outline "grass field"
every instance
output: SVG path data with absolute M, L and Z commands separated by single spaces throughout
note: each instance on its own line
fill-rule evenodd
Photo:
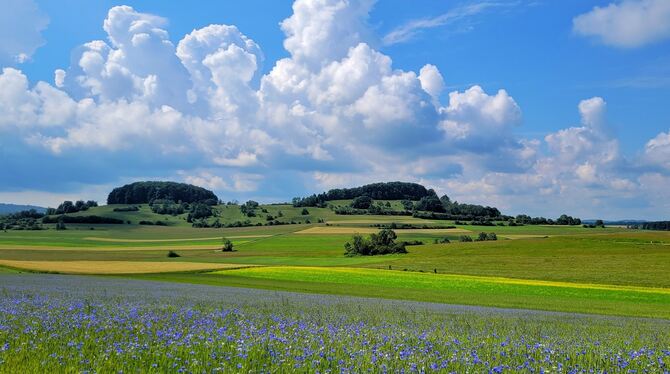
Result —
M 403 216 L 337 216 L 328 208 L 309 208 L 310 219 L 324 218 L 329 224 L 304 224 L 216 229 L 195 229 L 179 222 L 183 217 L 157 216 L 144 205 L 139 212 L 112 212 L 113 207 L 99 207 L 79 214 L 107 212 L 112 216 L 176 220 L 172 226 L 106 225 L 69 225 L 68 230 L 20 231 L 0 232 L 0 265 L 33 271 L 69 273 L 112 274 L 151 273 L 137 276 L 146 279 L 353 295 L 465 304 L 626 315 L 669 317 L 665 311 L 670 309 L 665 289 L 670 289 L 670 235 L 662 232 L 642 232 L 619 227 L 590 229 L 579 226 L 482 226 L 460 225 L 453 229 L 396 229 L 399 240 L 422 241 L 425 245 L 408 246 L 409 254 L 365 257 L 344 257 L 343 247 L 353 233 L 368 234 L 379 230 L 372 225 L 410 222 L 418 225 L 447 226 L 454 222 L 424 220 Z M 306 219 L 297 208 L 285 205 L 262 206 L 270 215 L 280 212 L 288 219 Z M 466 243 L 457 242 L 460 235 L 476 236 L 481 231 L 498 233 L 499 241 Z M 243 218 L 237 206 L 219 206 L 220 216 L 226 220 Z M 236 251 L 227 253 L 219 251 L 223 236 L 233 241 Z M 258 265 L 267 267 L 231 270 L 209 274 L 201 271 L 246 266 Z M 432 244 L 435 239 L 451 239 L 451 244 Z M 168 250 L 176 251 L 182 257 L 167 259 Z

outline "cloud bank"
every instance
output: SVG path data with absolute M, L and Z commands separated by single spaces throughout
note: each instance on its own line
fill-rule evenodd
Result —
M 6 164 L 0 183 L 0 191 L 44 191 L 65 193 L 88 186 L 109 186 L 136 179 L 171 177 L 215 189 L 224 198 L 252 197 L 269 200 L 288 200 L 293 194 L 380 180 L 406 180 L 424 183 L 459 200 L 495 204 L 509 212 L 555 215 L 564 211 L 589 216 L 594 211 L 616 216 L 626 213 L 626 200 L 643 198 L 652 189 L 669 185 L 670 165 L 659 159 L 670 152 L 669 134 L 661 133 L 633 161 L 623 158 L 607 124 L 605 99 L 594 97 L 578 104 L 582 122 L 539 139 L 521 139 L 513 131 L 523 123 L 522 109 L 506 89 L 488 92 L 479 86 L 444 94 L 445 80 L 437 67 L 428 63 L 417 72 L 394 68 L 392 58 L 371 46 L 372 32 L 366 23 L 374 1 L 297 0 L 292 15 L 281 23 L 288 57 L 271 63 L 267 75 L 260 69 L 267 62 L 259 45 L 233 25 L 211 25 L 193 31 L 173 44 L 164 18 L 121 5 L 111 8 L 104 23 L 107 40 L 93 40 L 74 49 L 73 65 L 54 71 L 54 83 L 32 83 L 21 70 L 6 66 L 0 75 L 0 143 Z M 657 214 L 660 208 L 649 206 L 643 214 Z
M 611 3 L 604 7 L 595 7 L 589 12 L 578 16 L 573 19 L 573 30 L 580 35 L 594 38 L 604 44 L 622 48 L 632 48 L 642 46 L 665 39 L 670 38 L 670 3 L 666 0 L 624 0 L 617 3 Z

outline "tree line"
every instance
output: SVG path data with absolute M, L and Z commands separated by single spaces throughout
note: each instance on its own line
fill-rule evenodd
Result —
M 422 197 L 430 195 L 430 191 L 420 184 L 404 182 L 380 182 L 352 188 L 332 189 L 326 192 L 305 197 L 297 197 L 292 200 L 293 206 L 298 207 L 325 207 L 328 201 L 337 200 L 353 199 L 362 196 L 367 196 L 372 199 L 381 200 L 411 200 L 416 201 L 421 199 Z

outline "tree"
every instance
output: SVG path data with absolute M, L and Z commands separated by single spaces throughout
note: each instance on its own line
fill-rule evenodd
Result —
M 477 241 L 486 241 L 487 239 L 487 234 L 484 232 L 480 232 L 478 235 Z
M 445 208 L 439 198 L 434 195 L 429 195 L 431 196 L 422 197 L 416 205 L 416 209 L 421 211 L 438 212 L 445 212 Z
M 603 220 L 599 219 L 595 221 L 595 226 L 598 227 L 602 227 L 604 228 L 605 226 Z
M 64 217 L 62 216 L 61 215 L 58 219 L 58 220 L 55 227 L 56 230 L 66 230 L 65 222 L 64 221 Z
M 494 233 L 488 233 L 486 239 L 486 240 L 493 241 L 497 241 L 497 235 Z
M 223 244 L 222 251 L 225 252 L 231 252 L 235 249 L 234 248 L 233 242 L 226 238 L 223 238 Z
M 347 242 L 345 245 L 345 255 L 349 256 L 360 255 L 379 255 L 397 253 L 408 253 L 405 247 L 405 243 L 396 243 L 395 240 L 397 236 L 393 230 L 383 229 L 379 233 L 371 234 L 369 239 L 367 239 L 358 234 L 354 235 L 351 243 Z
M 373 199 L 368 196 L 361 196 L 354 198 L 351 204 L 351 207 L 357 209 L 369 209 L 370 207 L 373 203 Z
M 473 241 L 471 237 L 467 235 L 462 235 L 459 237 L 459 241 L 462 242 L 471 242 Z
M 310 214 L 308 210 L 305 208 L 303 208 L 301 212 L 301 215 L 308 215 Z

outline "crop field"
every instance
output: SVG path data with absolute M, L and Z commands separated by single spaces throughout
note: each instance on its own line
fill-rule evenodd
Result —
M 670 364 L 670 325 L 667 321 L 523 311 L 346 297 L 324 296 L 256 290 L 75 276 L 2 274 L 0 281 L 0 372 L 186 372 L 365 372 L 369 371 L 408 372 L 633 372 L 665 372 Z
M 195 229 L 179 221 L 167 226 L 69 224 L 67 230 L 0 231 L 0 372 L 32 371 L 49 367 L 56 371 L 130 371 L 134 372 L 191 371 L 242 371 L 253 372 L 369 370 L 432 372 L 500 372 L 513 371 L 560 372 L 616 371 L 665 372 L 670 361 L 670 232 L 630 230 L 622 227 L 586 228 L 579 226 L 477 226 L 396 216 L 336 216 L 327 208 L 309 208 L 311 223 L 295 207 L 271 205 L 262 208 L 288 217 L 295 213 L 294 224 Z M 343 246 L 356 233 L 368 235 L 391 223 L 410 225 L 395 230 L 399 240 L 409 243 L 406 254 L 346 257 Z M 460 242 L 461 235 L 476 238 L 480 232 L 497 233 L 497 241 Z M 230 206 L 218 207 L 227 221 L 238 218 Z M 224 238 L 233 242 L 234 251 L 221 252 Z M 163 216 L 140 211 L 154 221 Z M 114 212 L 130 216 L 138 212 Z

